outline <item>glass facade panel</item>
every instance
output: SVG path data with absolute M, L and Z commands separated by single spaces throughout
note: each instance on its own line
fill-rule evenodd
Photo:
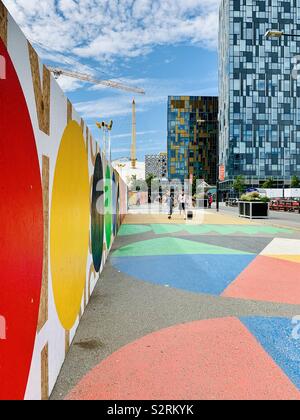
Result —
M 239 174 L 251 179 L 264 179 L 272 177 L 279 180 L 290 179 L 292 175 L 300 175 L 300 167 L 299 163 L 300 149 L 299 136 L 300 124 L 299 111 L 300 79 L 296 80 L 291 76 L 294 65 L 293 59 L 296 54 L 300 54 L 300 40 L 292 40 L 288 37 L 272 40 L 265 39 L 265 34 L 268 29 L 282 30 L 287 33 L 300 34 L 300 1 L 222 0 L 220 11 L 219 54 L 219 75 L 220 85 L 219 112 L 220 164 L 225 166 L 226 179 L 230 180 Z
M 203 179 L 209 184 L 216 185 L 217 159 L 218 119 L 218 97 L 199 97 L 195 96 L 187 97 L 177 97 L 173 96 L 168 98 L 168 171 L 170 179 L 179 179 L 183 181 L 190 178 L 191 175 L 198 179 Z

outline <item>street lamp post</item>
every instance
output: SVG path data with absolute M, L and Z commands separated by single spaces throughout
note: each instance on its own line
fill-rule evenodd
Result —
M 300 38 L 300 35 L 296 34 L 290 34 L 283 32 L 285 31 L 275 30 L 268 30 L 265 35 L 266 38 L 269 39 L 279 39 L 283 37 L 296 38 Z
M 110 121 L 110 123 L 105 123 L 104 121 L 101 123 L 96 123 L 96 126 L 101 130 L 103 129 L 104 152 L 106 159 L 109 159 L 110 164 L 112 160 L 111 149 L 111 133 L 113 126 L 113 121 Z M 108 147 L 107 146 L 107 137 L 108 139 Z M 107 147 L 108 149 L 108 151 L 107 152 Z M 107 156 L 108 153 L 108 158 Z
M 283 32 L 285 31 L 275 30 L 268 30 L 265 35 L 266 39 L 272 40 L 273 39 L 280 39 L 284 37 L 298 39 L 300 38 L 300 35 L 296 34 L 291 34 Z M 284 150 L 283 169 L 283 198 L 285 198 L 285 143 L 283 146 Z
M 216 148 L 217 154 L 217 174 L 216 191 L 216 209 L 218 213 L 219 211 L 219 206 L 220 184 L 220 170 L 219 153 L 219 139 L 217 139 L 217 144 Z
M 285 173 L 286 175 L 285 168 L 285 145 L 283 145 L 283 198 L 285 198 Z

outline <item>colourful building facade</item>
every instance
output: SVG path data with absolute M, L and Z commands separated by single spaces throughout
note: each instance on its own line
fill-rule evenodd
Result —
M 151 175 L 159 179 L 163 179 L 167 178 L 168 169 L 167 160 L 167 154 L 166 152 L 162 152 L 158 154 L 148 155 L 145 156 L 145 176 L 146 180 Z
M 168 99 L 168 173 L 170 179 L 178 179 L 183 180 L 188 179 L 192 176 L 197 179 L 203 179 L 208 183 L 212 185 L 216 185 L 217 162 L 218 122 L 218 97 L 182 96 L 170 96 Z

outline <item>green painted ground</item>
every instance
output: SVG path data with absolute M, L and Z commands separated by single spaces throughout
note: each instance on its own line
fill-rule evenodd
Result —
M 194 225 L 180 224 L 176 225 L 172 224 L 154 224 L 152 225 L 123 225 L 120 232 L 120 236 L 126 236 L 149 232 L 152 231 L 158 235 L 186 232 L 192 235 L 206 234 L 213 233 L 224 235 L 242 234 L 249 235 L 266 234 L 270 235 L 283 234 L 293 234 L 293 231 L 289 229 L 279 228 L 268 226 L 258 226 L 236 225 Z
M 196 255 L 200 254 L 231 255 L 251 255 L 251 254 L 243 251 L 220 247 L 188 240 L 166 237 L 168 238 L 161 238 L 138 242 L 122 247 L 113 253 L 113 257 L 153 256 L 172 255 Z
M 184 230 L 185 225 L 181 225 L 171 224 L 170 225 L 166 224 L 152 224 L 151 227 L 153 232 L 158 235 L 165 234 L 169 234 L 176 233 L 180 232 Z
M 146 233 L 152 231 L 151 227 L 146 225 L 122 225 L 119 231 L 118 235 L 121 236 L 128 236 Z

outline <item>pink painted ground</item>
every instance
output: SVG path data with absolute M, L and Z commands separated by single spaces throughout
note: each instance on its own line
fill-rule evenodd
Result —
M 227 297 L 238 298 L 252 300 L 273 302 L 300 305 L 300 267 L 299 263 L 292 262 L 264 256 L 258 256 L 247 268 L 224 292 L 222 296 Z
M 239 399 L 290 399 L 300 399 L 300 393 L 239 320 L 234 318 L 221 319 L 202 321 L 179 325 L 149 335 L 121 349 L 109 357 L 85 377 L 70 394 L 67 399 L 102 400 L 135 400 L 144 399 L 148 400 Z

